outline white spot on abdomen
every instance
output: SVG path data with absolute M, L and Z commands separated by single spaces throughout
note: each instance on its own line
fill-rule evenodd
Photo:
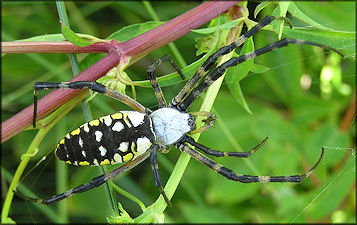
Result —
M 146 137 L 141 137 L 143 138 L 138 138 L 137 141 L 137 150 L 138 154 L 140 154 L 144 152 L 148 149 L 149 149 L 152 144 L 148 138 Z
M 115 156 L 113 158 L 115 163 L 122 163 L 122 159 L 120 155 L 117 153 L 113 155 Z
M 95 134 L 97 143 L 98 141 L 99 143 L 102 139 L 103 133 L 100 131 L 96 131 Z
M 99 149 L 101 156 L 105 156 L 107 151 L 107 149 L 102 146 L 100 146 Z
M 129 143 L 127 142 L 124 142 L 120 143 L 118 150 L 122 152 L 126 152 L 128 149 Z
M 144 121 L 144 117 L 146 114 L 138 112 L 132 111 L 126 111 L 127 115 L 129 119 L 133 125 L 135 127 L 136 127 L 143 123 Z
M 124 127 L 122 123 L 118 121 L 117 121 L 112 128 L 113 132 L 114 131 L 120 132 Z
M 89 132 L 89 130 L 88 123 L 84 123 L 86 124 L 83 124 L 83 127 L 84 131 Z
M 106 125 L 106 126 L 110 126 L 112 122 L 112 120 L 109 114 L 108 116 L 104 116 L 103 118 L 104 122 Z
M 79 144 L 82 149 L 83 146 L 83 139 L 82 141 L 81 137 L 79 137 Z

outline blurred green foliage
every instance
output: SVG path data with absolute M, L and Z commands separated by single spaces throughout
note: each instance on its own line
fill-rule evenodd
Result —
M 218 118 L 215 126 L 200 136 L 199 143 L 221 151 L 247 151 L 267 136 L 271 138 L 258 152 L 248 159 L 214 159 L 239 174 L 264 175 L 295 175 L 308 170 L 319 157 L 321 147 L 326 146 L 325 158 L 315 172 L 301 184 L 243 184 L 230 181 L 192 160 L 172 200 L 173 207 L 167 208 L 164 213 L 166 222 L 185 223 L 203 222 L 212 223 L 230 222 L 239 223 L 253 222 L 272 223 L 302 223 L 355 222 L 355 114 L 350 117 L 345 113 L 354 101 L 356 75 L 355 66 L 355 2 L 299 2 L 289 4 L 287 11 L 296 29 L 283 28 L 283 35 L 294 38 L 308 38 L 342 50 L 345 55 L 343 59 L 331 52 L 316 47 L 296 45 L 286 47 L 256 58 L 250 72 L 244 75 L 239 84 L 252 115 L 241 106 L 231 88 L 224 82 L 212 110 Z M 34 81 L 68 81 L 72 76 L 68 57 L 64 54 L 8 54 L 2 57 L 2 122 L 32 103 L 32 89 Z M 153 20 L 140 1 L 123 2 L 66 2 L 71 28 L 75 32 L 92 35 L 104 39 L 124 27 Z M 58 19 L 55 2 L 2 2 L 2 41 L 12 41 L 47 34 L 59 34 L 61 29 Z M 85 120 L 81 108 L 77 107 L 60 121 L 46 137 L 27 169 L 26 176 L 21 182 L 39 197 L 48 197 L 58 192 L 55 185 L 56 173 L 53 151 L 58 141 L 68 132 L 82 124 Z M 99 188 L 68 198 L 66 211 L 69 215 L 69 222 L 105 222 L 110 213 L 103 187 Z M 160 195 L 154 184 L 151 168 L 148 160 L 117 179 L 115 183 L 141 200 L 148 206 Z M 37 132 L 33 130 L 25 130 L 2 145 L 2 181 L 5 185 L 14 173 L 21 157 Z M 9 215 L 15 222 L 53 222 L 66 221 L 56 207 L 61 204 L 46 206 L 53 214 L 19 198 L 15 198 Z M 153 8 L 161 21 L 166 21 L 196 6 L 197 2 L 158 2 L 152 2 Z M 167 45 L 148 55 L 125 70 L 132 81 L 146 80 L 146 68 L 154 59 L 170 53 Z M 94 118 L 128 108 L 121 103 L 98 94 L 89 104 Z M 192 32 L 174 42 L 187 64 L 197 61 L 195 39 L 208 37 L 202 34 Z M 65 189 L 86 183 L 99 174 L 96 168 L 68 166 L 68 185 Z M 166 181 L 179 154 L 173 147 L 169 154 L 158 156 L 162 179 Z M 137 101 L 152 109 L 159 106 L 151 88 L 136 87 Z M 253 37 L 255 49 L 277 41 L 277 34 L 264 30 Z M 286 12 L 287 5 L 272 4 L 263 4 L 257 18 Z M 131 217 L 138 216 L 141 212 L 139 206 L 124 197 L 116 196 Z M 173 98 L 182 86 L 182 82 L 162 88 L 168 101 Z M 156 70 L 159 76 L 172 72 L 170 66 L 164 65 Z M 257 4 L 248 3 L 250 19 Z M 190 110 L 198 110 L 201 98 L 194 103 Z M 37 167 L 33 167 L 45 155 L 49 157 Z M 323 29 L 310 35 L 311 29 Z M 80 60 L 84 58 L 84 54 L 77 54 Z M 107 166 L 111 170 L 116 166 Z

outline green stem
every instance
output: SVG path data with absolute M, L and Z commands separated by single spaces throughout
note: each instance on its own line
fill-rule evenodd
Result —
M 115 190 L 116 191 L 120 194 L 131 200 L 139 205 L 143 212 L 146 208 L 143 202 L 142 203 L 139 199 L 132 195 L 128 192 L 121 188 L 112 181 L 109 181 L 110 184 Z

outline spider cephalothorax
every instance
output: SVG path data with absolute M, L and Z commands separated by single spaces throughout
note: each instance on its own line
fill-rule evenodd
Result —
M 156 136 L 156 144 L 169 145 L 175 143 L 181 139 L 184 135 L 195 129 L 195 123 L 194 119 L 192 115 L 188 113 L 182 112 L 172 107 L 164 107 L 156 110 L 151 113 L 150 116 L 152 119 L 155 132 Z

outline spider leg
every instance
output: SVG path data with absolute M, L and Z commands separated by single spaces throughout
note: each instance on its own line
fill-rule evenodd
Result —
M 307 41 L 299 40 L 284 38 L 284 39 L 249 53 L 236 57 L 232 58 L 219 66 L 214 70 L 198 85 L 190 92 L 187 96 L 177 107 L 179 110 L 186 111 L 192 102 L 209 86 L 216 80 L 224 74 L 227 68 L 234 66 L 246 61 L 254 58 L 261 55 L 279 48 L 287 46 L 289 44 L 300 44 L 311 45 L 329 49 L 336 52 L 342 56 L 344 56 L 339 51 L 330 47 L 317 43 Z
M 47 199 L 37 199 L 23 195 L 23 194 L 18 192 L 15 190 L 13 190 L 15 194 L 27 200 L 28 200 L 44 204 L 51 204 L 64 199 L 71 196 L 79 193 L 84 192 L 99 186 L 108 181 L 114 178 L 120 174 L 125 172 L 136 166 L 149 157 L 151 150 L 149 150 L 144 153 L 132 161 L 129 162 L 124 165 L 113 170 L 107 173 L 92 179 L 90 182 L 76 187 L 65 192 L 51 197 Z
M 151 111 L 133 99 L 128 96 L 107 87 L 97 82 L 93 81 L 77 81 L 75 82 L 36 82 L 34 85 L 34 106 L 33 123 L 33 127 L 35 127 L 37 116 L 37 93 L 39 90 L 56 89 L 82 89 L 87 88 L 95 92 L 101 93 L 108 96 L 120 101 L 129 106 L 135 110 L 141 112 L 148 113 Z
M 242 44 L 250 37 L 267 25 L 271 23 L 272 20 L 286 20 L 289 22 L 286 18 L 282 17 L 276 17 L 266 16 L 264 19 L 251 29 L 241 36 L 235 41 L 229 45 L 221 48 L 216 52 L 211 55 L 202 65 L 194 75 L 185 85 L 172 101 L 172 106 L 177 106 L 194 87 L 197 83 L 208 71 L 214 64 L 220 56 L 225 55 L 229 53 Z
M 318 165 L 323 157 L 324 153 L 324 148 L 322 148 L 322 152 L 319 159 L 311 169 L 307 172 L 301 175 L 283 176 L 256 176 L 237 174 L 231 170 L 215 162 L 201 153 L 191 148 L 184 143 L 180 143 L 175 145 L 182 151 L 188 154 L 193 158 L 202 164 L 205 165 L 230 180 L 236 181 L 244 183 L 250 183 L 257 182 L 261 183 L 276 182 L 283 182 L 300 183 L 304 179 L 309 176 Z
M 162 91 L 154 74 L 154 72 L 157 66 L 161 65 L 163 62 L 168 61 L 179 74 L 183 80 L 185 78 L 181 70 L 171 58 L 170 55 L 166 55 L 159 59 L 157 59 L 148 67 L 147 71 L 150 81 L 151 84 L 154 90 L 155 95 L 159 103 L 160 108 L 161 107 L 163 107 L 167 106 L 167 104 L 164 98 Z
M 196 142 L 192 137 L 186 136 L 183 139 L 184 141 L 188 143 L 207 154 L 217 157 L 227 157 L 231 156 L 238 157 L 247 158 L 257 151 L 262 145 L 264 145 L 268 138 L 269 137 L 267 137 L 256 146 L 247 152 L 224 152 L 213 150 L 207 147 Z
M 151 164 L 154 176 L 155 181 L 155 185 L 159 190 L 164 199 L 168 206 L 172 206 L 171 205 L 170 201 L 163 189 L 161 180 L 158 168 L 157 157 L 157 150 L 159 147 L 158 145 L 154 145 L 152 149 L 152 151 L 150 155 L 151 160 Z

